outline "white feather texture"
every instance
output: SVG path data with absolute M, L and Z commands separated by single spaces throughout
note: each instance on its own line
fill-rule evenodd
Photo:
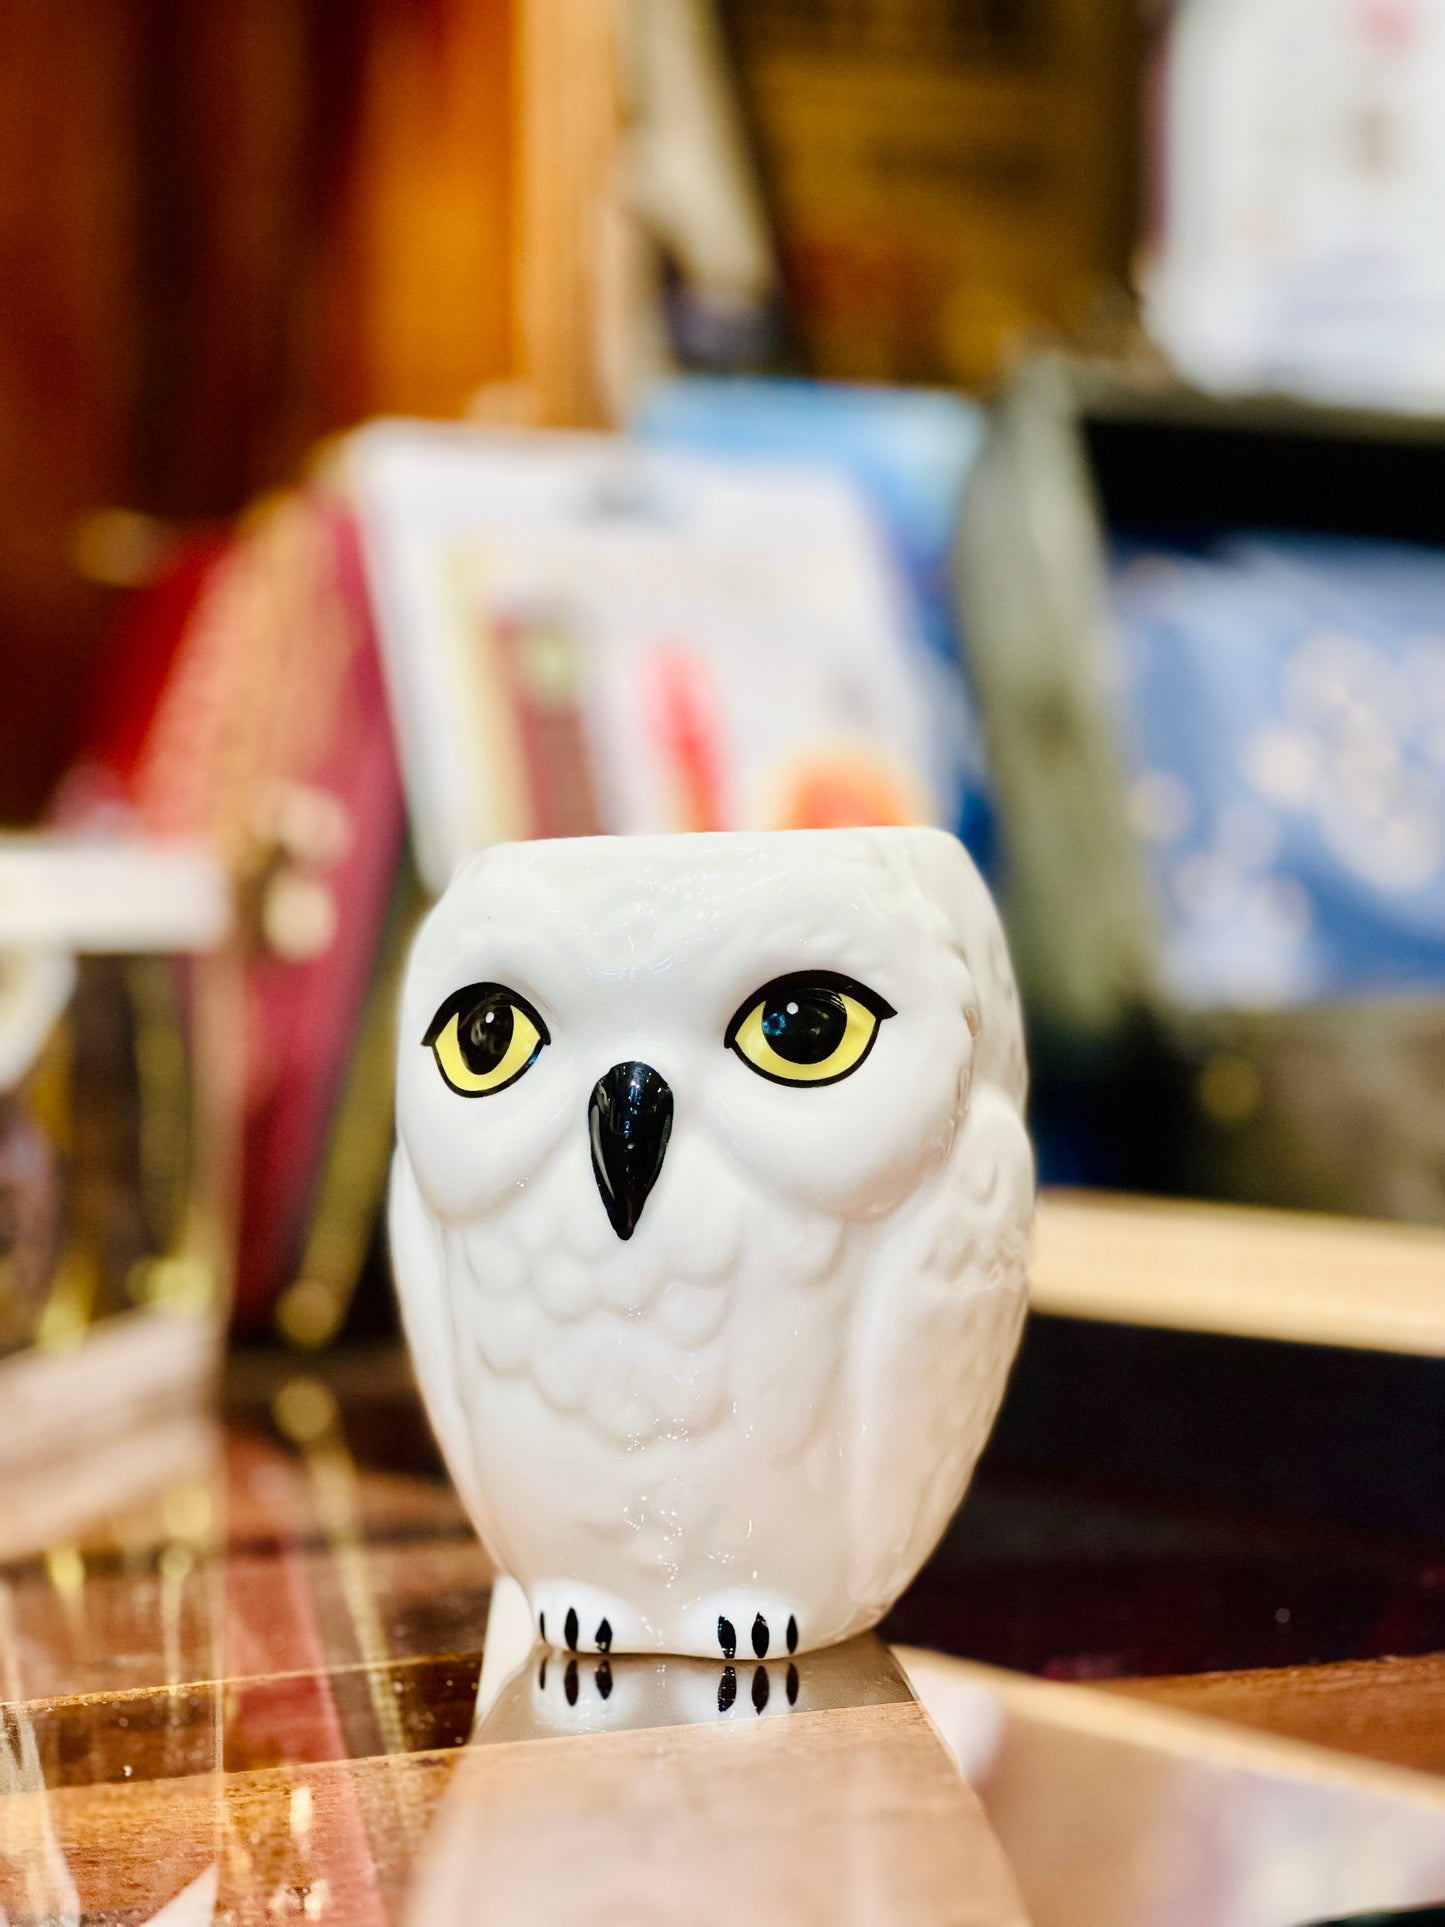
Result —
M 518 1580 L 553 1643 L 716 1656 L 733 1632 L 740 1652 L 824 1645 L 873 1624 L 921 1565 L 958 1503 L 997 1408 L 1023 1317 L 1034 1170 L 1021 1115 L 1026 1073 L 1014 981 L 992 901 L 960 844 L 937 830 L 863 830 L 546 842 L 492 848 L 463 868 L 417 937 L 402 1000 L 390 1237 L 406 1327 L 431 1417 L 464 1501 L 499 1565 Z M 787 1085 L 761 1075 L 724 1041 L 731 1020 L 764 985 L 811 970 L 861 983 L 891 1008 L 857 1069 L 830 1082 Z M 672 1135 L 631 1237 L 615 1232 L 594 1173 L 588 1106 L 600 1078 L 622 1065 L 647 1065 L 672 1093 Z M 449 1087 L 424 1039 L 440 1006 L 471 984 L 505 985 L 541 1015 L 549 1040 L 525 1074 L 496 1093 L 465 1098 Z

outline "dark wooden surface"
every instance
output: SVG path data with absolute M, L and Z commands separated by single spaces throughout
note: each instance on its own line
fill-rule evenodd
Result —
M 0 1905 L 8 1922 L 464 1921 L 487 1920 L 1031 1921 L 1041 1927 L 1145 1927 L 1175 1919 L 1158 1896 L 1181 1840 L 1234 1828 L 1212 1890 L 1239 1898 L 1280 1853 L 1300 1863 L 1298 1921 L 1344 1900 L 1431 1899 L 1445 1888 L 1445 1757 L 1437 1731 L 1445 1684 L 1435 1658 L 1201 1669 L 1196 1661 L 1251 1648 L 1253 1633 L 1229 1634 L 1292 1548 L 1229 1512 L 1096 1490 L 992 1460 L 940 1554 L 893 1616 L 896 1631 L 923 1623 L 958 1654 L 913 1674 L 974 1784 L 959 1776 L 884 1645 L 873 1639 L 724 1682 L 720 1666 L 615 1660 L 606 1674 L 534 1652 L 479 1724 L 476 1713 L 492 1575 L 437 1465 L 399 1357 L 337 1361 L 328 1387 L 277 1360 L 238 1361 L 225 1418 L 187 1433 L 184 1460 L 126 1505 L 0 1563 Z M 1292 1550 L 1315 1547 L 1314 1587 L 1336 1614 L 1362 1547 L 1312 1527 Z M 1349 1878 L 1298 1854 L 1299 1817 L 1356 1846 Z M 1111 1678 L 1109 1694 L 1064 1680 L 1114 1675 L 1139 1651 L 1156 1653 L 1155 1677 Z M 1219 1604 L 1180 1615 L 1191 1581 Z M 1187 1916 L 1204 1924 L 1256 1917 L 1217 1909 Z M 1246 1852 L 1233 1813 L 1255 1814 Z M 975 1662 L 1004 1656 L 1019 1670 L 1003 1675 Z M 1377 1875 L 1365 1846 L 1392 1843 Z
M 471 1921 L 482 1892 L 488 1921 L 956 1921 L 968 1927 L 1022 1927 L 1016 1883 L 981 1811 L 885 1648 L 875 1639 L 733 1675 L 724 1695 L 724 1668 L 616 1659 L 604 1668 L 534 1655 L 473 1737 L 492 1574 L 447 1485 L 433 1472 L 417 1406 L 389 1368 L 363 1377 L 339 1410 L 317 1383 L 265 1368 L 226 1421 L 190 1437 L 190 1459 L 126 1507 L 0 1566 L 0 1916 L 12 1927 L 57 1923 L 426 1922 Z

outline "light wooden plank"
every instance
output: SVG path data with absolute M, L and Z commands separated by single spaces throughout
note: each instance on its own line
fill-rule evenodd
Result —
M 749 1923 L 749 1927 L 844 1921 L 890 1927 L 1024 1927 L 1027 1920 L 1014 1879 L 979 1806 L 915 1702 L 725 1723 L 471 1748 L 457 1768 L 431 1832 L 404 1918 L 415 1925 L 467 1919 L 472 1896 L 486 1895 L 488 1918 L 545 1926 L 596 1921 Z
M 1311 1667 L 1267 1668 L 1174 1677 L 1100 1682 L 1100 1690 L 1182 1713 L 1207 1716 L 1242 1727 L 1421 1772 L 1445 1776 L 1445 1656 L 1427 1655 L 1346 1662 Z
M 1316 1921 L 1432 1902 L 1445 1895 L 1445 1784 L 1435 1778 L 1164 1706 L 1151 1705 L 1091 1688 L 1026 1678 L 929 1654 L 899 1653 L 922 1703 L 953 1746 L 1020 1883 L 1035 1927 L 1155 1927 L 1162 1921 Z
M 220 1914 L 243 1923 L 296 1915 L 348 1923 L 486 1920 L 549 1927 L 595 1922 L 855 1923 L 863 1927 L 1029 1927 L 1014 1879 L 978 1803 L 916 1703 L 901 1703 L 354 1760 L 43 1790 L 31 1773 L 0 1793 L 0 1902 L 16 1926 L 36 1927 L 69 1897 L 85 1917 L 142 1919 L 217 1866 Z
M 1058 1316 L 1162 1328 L 1445 1357 L 1445 1230 L 1218 1205 L 1046 1190 L 1039 1205 L 1031 1299 L 1034 1310 Z

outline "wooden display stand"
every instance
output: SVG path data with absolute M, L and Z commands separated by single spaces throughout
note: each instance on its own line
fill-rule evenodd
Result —
M 1437 1358 L 1445 1355 L 1445 1231 L 1434 1228 L 1108 1194 L 1046 1191 L 1040 1201 L 1031 1287 L 1032 1309 L 1058 1317 Z

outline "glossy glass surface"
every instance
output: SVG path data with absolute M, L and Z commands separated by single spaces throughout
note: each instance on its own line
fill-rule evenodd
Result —
M 126 1496 L 95 1507 L 45 1486 L 26 1516 L 65 1523 L 0 1562 L 0 1904 L 11 1927 L 42 1922 L 470 1921 L 481 1882 L 504 1918 L 584 1921 L 600 1895 L 630 1918 L 792 1920 L 1024 1922 L 1040 1927 L 1152 1927 L 1177 1873 L 1200 1927 L 1243 1924 L 1249 1897 L 1293 1866 L 1298 1921 L 1445 1894 L 1445 1663 L 1434 1658 L 1120 1681 L 1110 1694 L 967 1667 L 919 1687 L 974 1783 L 959 1779 L 888 1651 L 871 1638 L 818 1654 L 686 1663 L 529 1652 L 477 1711 L 492 1575 L 444 1480 L 396 1359 L 345 1368 L 337 1389 L 265 1370 L 235 1396 L 226 1422 L 171 1429 Z M 921 1580 L 958 1644 L 1031 1601 L 1016 1640 L 1026 1661 L 1072 1654 L 1076 1671 L 1103 1637 L 1075 1577 L 1091 1548 L 1094 1593 L 1142 1619 L 1152 1609 L 1133 1554 L 1143 1542 L 1175 1591 L 1218 1583 L 1220 1542 L 1194 1514 L 1027 1488 L 993 1474 L 974 1497 L 976 1542 Z M 1376 1876 L 1362 1842 L 1389 1842 L 1390 1867 Z M 1226 1645 L 1229 1619 L 1227 1583 L 1212 1623 Z M 579 1852 L 555 1852 L 562 1825 Z

